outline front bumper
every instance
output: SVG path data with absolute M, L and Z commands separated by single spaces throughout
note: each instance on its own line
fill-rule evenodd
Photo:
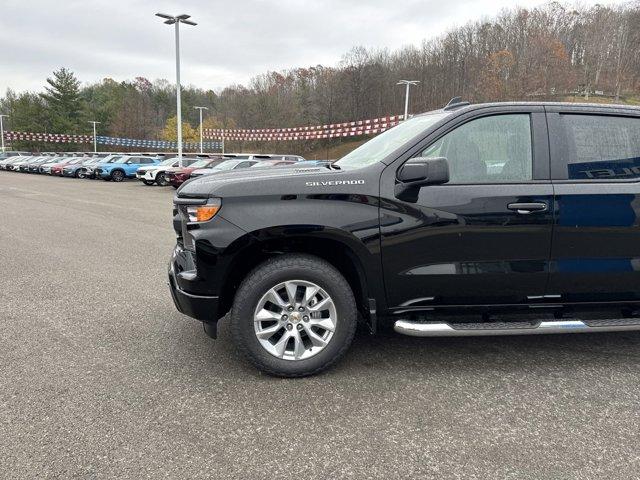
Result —
M 177 245 L 173 252 L 168 271 L 170 289 L 173 301 L 178 311 L 195 319 L 208 323 L 214 324 L 218 321 L 219 296 L 207 296 L 188 293 L 188 286 L 196 277 L 194 260 L 191 252 L 183 249 Z
M 152 171 L 145 171 L 143 172 L 136 172 L 136 179 L 140 180 L 140 181 L 144 180 L 149 181 L 155 181 L 155 177 Z
M 183 175 L 177 176 L 172 173 L 170 173 L 165 175 L 166 180 L 173 186 L 177 188 L 183 184 L 183 183 L 189 179 L 188 176 L 184 177 Z

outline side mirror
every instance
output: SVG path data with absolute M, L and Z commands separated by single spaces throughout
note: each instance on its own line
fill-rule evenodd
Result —
M 429 185 L 440 185 L 449 182 L 449 169 L 447 159 L 443 157 L 432 158 L 416 157 L 406 162 L 397 172 L 397 178 L 398 182 L 395 187 L 395 193 L 396 197 L 410 202 L 416 202 L 420 188 Z
M 404 184 L 411 184 L 414 186 L 437 185 L 449 182 L 449 171 L 447 159 L 443 157 L 433 158 L 428 158 L 418 157 L 410 160 L 403 165 L 398 172 L 397 177 L 400 182 Z

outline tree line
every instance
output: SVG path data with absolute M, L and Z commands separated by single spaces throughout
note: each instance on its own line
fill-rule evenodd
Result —
M 185 140 L 197 140 L 198 113 L 193 106 L 208 106 L 205 128 L 264 128 L 312 125 L 362 119 L 402 113 L 405 88 L 395 85 L 399 79 L 419 80 L 420 84 L 411 91 L 410 112 L 420 112 L 441 107 L 452 97 L 459 96 L 473 102 L 508 100 L 565 100 L 640 103 L 640 1 L 634 1 L 613 7 L 598 5 L 592 7 L 576 6 L 554 2 L 534 9 L 517 8 L 504 11 L 494 18 L 470 23 L 421 44 L 393 51 L 356 47 L 344 55 L 338 65 L 297 68 L 258 75 L 246 85 L 233 85 L 218 91 L 187 86 L 182 93 Z M 44 92 L 15 93 L 9 89 L 0 100 L 0 112 L 9 114 L 8 128 L 19 131 L 86 134 L 92 132 L 88 120 L 100 121 L 99 133 L 112 136 L 147 139 L 175 140 L 175 86 L 165 80 L 150 81 L 142 77 L 120 82 L 107 78 L 97 83 L 82 85 L 72 72 L 62 68 L 49 77 Z M 235 148 L 282 149 L 303 153 L 316 147 L 318 142 L 261 145 L 236 143 Z M 39 148 L 26 142 L 19 148 Z

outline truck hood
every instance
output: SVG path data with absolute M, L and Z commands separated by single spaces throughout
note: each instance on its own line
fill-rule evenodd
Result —
M 190 180 L 184 183 L 177 192 L 179 196 L 190 197 L 212 196 L 221 197 L 236 197 L 247 196 L 301 194 L 325 192 L 360 192 L 366 190 L 367 179 L 372 177 L 368 169 L 350 170 L 342 170 L 325 166 L 294 167 L 248 168 L 210 174 Z

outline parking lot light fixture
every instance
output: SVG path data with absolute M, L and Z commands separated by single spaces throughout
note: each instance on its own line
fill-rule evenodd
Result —
M 156 13 L 156 16 L 165 19 L 165 24 L 170 25 L 175 25 L 176 64 L 176 88 L 177 110 L 177 145 L 179 166 L 183 167 L 182 156 L 182 132 L 181 109 L 181 96 L 180 73 L 180 58 L 179 35 L 179 24 L 182 23 L 193 26 L 198 25 L 189 19 L 191 15 L 183 14 L 176 16 L 174 16 L 162 13 Z
M 97 153 L 97 148 L 96 129 L 96 125 L 101 123 L 102 122 L 94 121 L 87 122 L 93 124 L 93 139 L 94 149 L 94 153 Z
M 0 114 L 0 130 L 1 148 L 1 152 L 5 152 L 4 135 L 3 118 L 7 117 L 8 118 L 9 116 L 5 114 Z
M 200 152 L 202 155 L 203 151 L 203 110 L 208 110 L 208 107 L 195 106 L 194 109 L 200 110 L 199 111 L 199 121 L 200 143 Z
M 410 87 L 416 85 L 420 83 L 420 81 L 414 80 L 401 80 L 396 84 L 399 85 L 406 85 L 405 102 L 404 117 L 402 119 L 406 121 L 408 119 L 409 101 Z

